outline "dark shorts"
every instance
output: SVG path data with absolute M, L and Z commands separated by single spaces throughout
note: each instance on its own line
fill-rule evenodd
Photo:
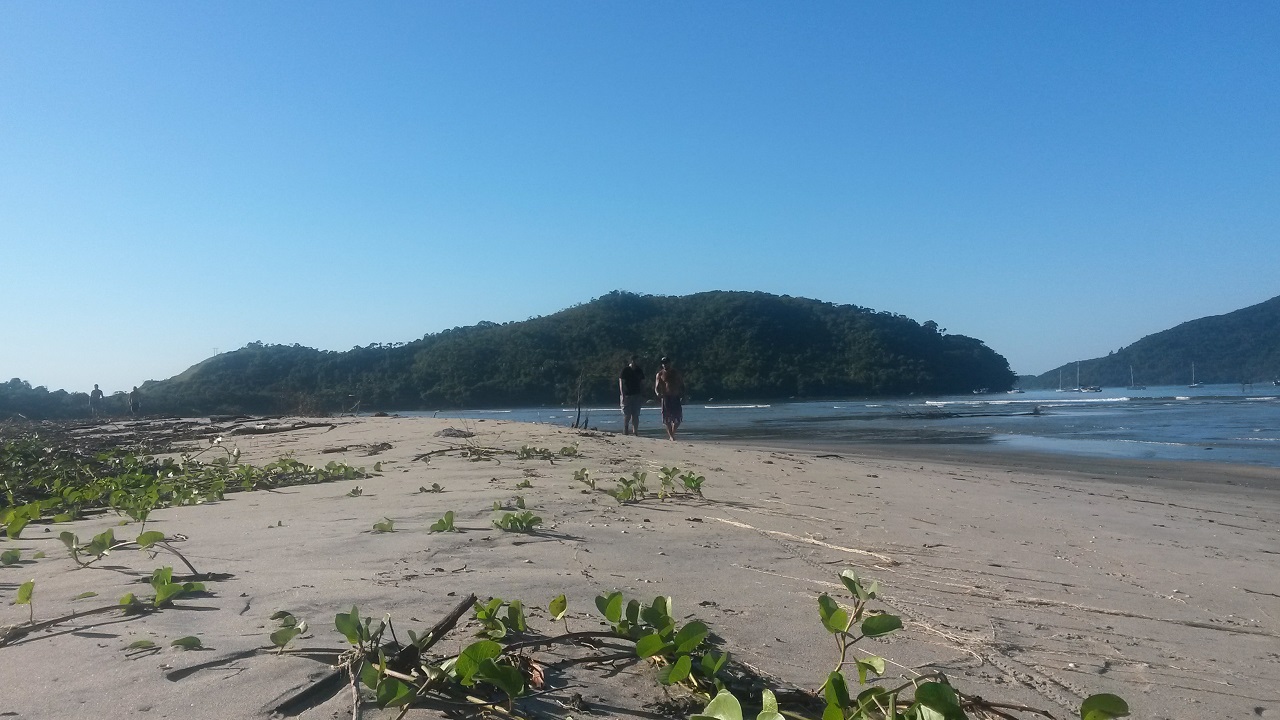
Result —
M 641 408 L 643 404 L 643 394 L 636 394 L 634 395 L 627 395 L 623 397 L 621 408 L 625 418 L 634 418 L 638 420 Z
M 678 424 L 682 423 L 683 417 L 681 400 L 679 396 L 663 396 L 661 404 L 663 424 L 673 423 Z

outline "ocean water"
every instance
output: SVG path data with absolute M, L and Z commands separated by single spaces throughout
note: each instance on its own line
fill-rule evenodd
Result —
M 711 401 L 686 403 L 680 438 L 781 443 L 810 442 L 830 447 L 862 443 L 980 445 L 985 449 L 1059 453 L 1101 457 L 1212 461 L 1280 467 L 1280 388 L 1270 384 L 1251 386 L 1228 385 L 1152 387 L 1144 390 L 1106 389 L 1099 393 L 1036 391 L 957 396 L 862 400 L 754 403 Z M 544 408 L 406 413 L 463 420 L 496 419 L 571 425 L 577 412 L 572 408 Z M 617 407 L 583 408 L 591 428 L 621 433 L 622 419 Z M 641 414 L 641 434 L 662 436 L 659 408 L 648 405 Z

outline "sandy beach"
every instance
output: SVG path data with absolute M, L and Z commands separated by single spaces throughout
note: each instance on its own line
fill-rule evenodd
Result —
M 187 537 L 180 548 L 202 572 L 223 574 L 203 596 L 142 617 L 97 616 L 59 625 L 0 648 L 0 718 L 258 718 L 330 669 L 317 659 L 249 652 L 268 645 L 272 612 L 286 610 L 310 623 L 304 647 L 342 649 L 332 618 L 354 605 L 375 619 L 390 614 L 398 629 L 430 626 L 469 593 L 523 600 L 539 630 L 553 630 L 546 604 L 564 592 L 572 630 L 599 629 L 594 596 L 614 589 L 644 600 L 670 594 L 677 617 L 704 620 L 734 657 L 787 684 L 817 689 L 835 661 L 835 647 L 818 620 L 817 595 L 845 595 L 836 575 L 847 567 L 881 583 L 881 607 L 902 617 L 905 630 L 865 647 L 891 660 L 887 677 L 941 669 L 962 690 L 1071 718 L 1085 696 L 1109 691 L 1127 699 L 1136 718 L 1280 718 L 1280 470 L 1200 464 L 1147 464 L 886 449 L 770 448 L 657 440 L 656 431 L 637 438 L 519 422 L 387 418 L 332 419 L 336 427 L 232 438 L 246 463 L 265 464 L 287 454 L 314 464 L 338 460 L 382 472 L 365 479 L 229 495 L 225 501 L 154 512 L 146 527 Z M 155 567 L 173 560 L 126 549 L 79 570 L 56 537 L 65 528 L 85 539 L 120 522 L 109 514 L 54 526 L 34 526 L 4 546 L 47 557 L 0 569 L 0 625 L 23 623 L 29 609 L 11 604 L 20 582 L 35 579 L 35 620 L 62 615 L 136 591 Z M 643 662 L 616 671 L 578 671 L 569 678 L 591 711 L 539 706 L 543 715 L 659 717 L 666 699 Z M 574 471 L 586 467 L 602 489 L 635 471 L 649 472 L 651 491 L 664 465 L 704 475 L 703 495 L 625 505 L 574 480 Z M 494 502 L 508 504 L 518 495 L 545 522 L 537 534 L 505 532 L 493 526 Z M 469 445 L 515 452 L 527 444 L 556 450 L 577 444 L 579 458 L 524 459 L 502 452 L 480 460 L 457 451 Z M 338 691 L 296 717 L 352 717 L 352 695 Z M 459 533 L 429 533 L 429 525 L 454 510 Z M 185 652 L 168 645 L 182 636 L 198 636 L 204 648 Z M 158 643 L 156 654 L 127 654 L 126 646 L 143 639 Z M 449 427 L 475 433 L 464 439 L 437 436 Z M 468 636 L 461 628 L 447 639 L 455 652 Z M 394 521 L 394 533 L 371 532 L 384 517 Z M 416 709 L 407 717 L 437 717 L 439 711 Z M 396 717 L 369 706 L 364 717 Z

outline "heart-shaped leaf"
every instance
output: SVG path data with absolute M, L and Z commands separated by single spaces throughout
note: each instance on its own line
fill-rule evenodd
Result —
M 675 662 L 663 668 L 659 673 L 658 680 L 661 684 L 668 685 L 672 685 L 681 682 L 689 677 L 692 667 L 692 662 L 690 656 L 686 655 L 681 655 Z
M 900 618 L 895 615 L 873 615 L 864 619 L 861 628 L 862 634 L 868 637 L 876 637 L 888 634 L 904 627 Z
M 553 621 L 558 621 L 563 618 L 567 611 L 567 599 L 564 594 L 560 594 L 551 601 L 548 608 L 552 616 Z
M 1082 720 L 1109 720 L 1129 716 L 1129 707 L 1123 699 L 1113 694 L 1096 694 L 1086 699 L 1082 705 L 1080 713 Z
M 191 636 L 184 636 L 186 637 L 179 638 L 171 642 L 171 646 L 186 650 L 192 650 L 202 648 L 202 642 L 199 637 Z

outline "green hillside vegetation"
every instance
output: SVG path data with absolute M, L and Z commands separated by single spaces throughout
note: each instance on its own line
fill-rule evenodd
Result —
M 901 315 L 807 299 L 746 292 L 711 292 L 681 297 L 647 296 L 615 292 L 585 304 L 526 321 L 455 328 L 405 344 L 377 344 L 341 352 L 258 343 L 207 359 L 172 379 L 142 385 L 144 412 L 186 415 L 211 413 L 334 412 L 359 402 L 361 411 L 530 406 L 567 403 L 617 403 L 617 375 L 629 353 L 637 353 L 647 374 L 655 373 L 660 355 L 670 355 L 686 376 L 687 395 L 700 400 L 796 399 L 968 392 L 974 388 L 1009 389 L 1014 378 L 1006 360 L 976 339 L 944 333 L 932 322 L 919 323 Z M 0 418 L 5 414 L 4 398 L 0 395 Z
M 1194 362 L 1196 380 L 1207 384 L 1226 383 L 1270 382 L 1280 376 L 1280 296 L 1261 303 L 1225 314 L 1197 319 L 1145 337 L 1104 357 L 1080 361 L 1080 384 L 1108 387 L 1127 387 L 1130 383 L 1130 366 L 1136 383 L 1143 385 L 1185 385 L 1191 383 L 1191 367 Z M 1023 388 L 1058 388 L 1060 370 L 1064 386 L 1073 388 L 1076 383 L 1076 365 L 1074 361 L 1022 383 Z

